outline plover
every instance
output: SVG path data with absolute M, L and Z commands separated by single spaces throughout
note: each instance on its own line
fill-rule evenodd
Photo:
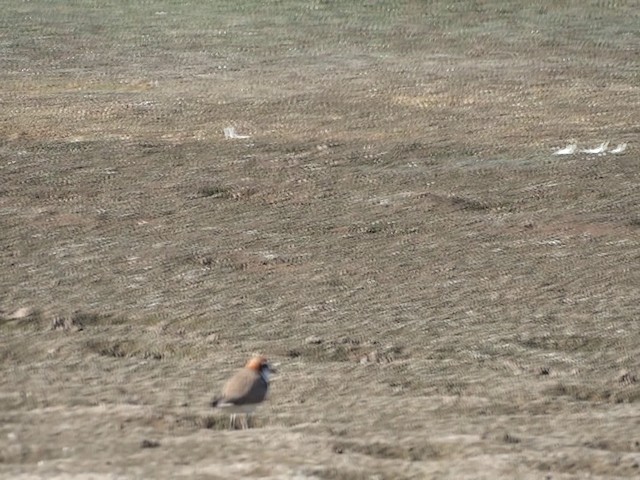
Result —
M 256 408 L 265 400 L 268 390 L 270 373 L 275 373 L 264 356 L 255 356 L 248 361 L 245 367 L 236 372 L 225 384 L 220 395 L 212 400 L 211 406 L 225 411 L 230 414 L 230 429 L 235 429 L 237 414 L 243 414 L 241 425 L 243 429 L 249 428 L 249 420 Z
M 577 149 L 577 144 L 573 143 L 574 144 L 570 144 L 565 147 L 555 151 L 552 155 L 570 155 L 575 153 Z

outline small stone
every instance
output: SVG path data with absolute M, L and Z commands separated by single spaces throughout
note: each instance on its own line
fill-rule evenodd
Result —
M 29 307 L 21 307 L 8 316 L 7 318 L 11 320 L 14 320 L 27 318 L 34 315 L 35 313 L 34 309 Z
M 322 338 L 321 338 L 317 336 L 310 336 L 305 339 L 305 343 L 307 344 L 311 344 L 316 345 L 320 344 L 323 342 Z
M 160 444 L 158 441 L 145 439 L 141 441 L 141 448 L 156 448 L 160 446 Z

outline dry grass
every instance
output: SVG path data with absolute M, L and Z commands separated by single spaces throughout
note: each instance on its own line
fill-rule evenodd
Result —
M 554 7 L 513 1 L 355 2 L 134 2 L 11 2 L 3 7 L 0 76 L 4 89 L 0 143 L 0 475 L 15 478 L 453 478 L 627 478 L 640 474 L 638 419 L 640 357 L 638 316 L 640 241 L 638 146 L 640 95 L 637 54 L 639 14 L 631 2 L 564 2 Z M 228 373 L 258 350 L 280 364 L 269 404 L 258 413 L 256 430 L 226 431 L 227 418 L 215 416 L 206 405 Z M 550 152 L 573 138 L 584 148 L 606 140 L 631 144 L 625 155 L 553 157 Z M 221 131 L 231 125 L 251 139 L 227 141 Z

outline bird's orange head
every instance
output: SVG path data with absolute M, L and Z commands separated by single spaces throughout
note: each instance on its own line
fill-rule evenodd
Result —
M 265 368 L 269 368 L 269 364 L 267 358 L 263 356 L 259 355 L 260 356 L 255 356 L 250 359 L 247 363 L 246 368 L 259 372 L 263 371 Z

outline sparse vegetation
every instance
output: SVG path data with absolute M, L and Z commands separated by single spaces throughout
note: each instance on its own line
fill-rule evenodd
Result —
M 203 197 L 224 198 L 229 198 L 231 194 L 230 195 L 229 189 L 221 186 L 213 185 L 207 185 L 201 186 L 198 190 L 198 194 Z
M 640 378 L 638 167 L 638 9 L 630 2 L 562 2 L 541 7 L 517 1 L 345 2 L 315 1 L 117 2 L 7 1 L 2 8 L 0 167 L 0 478 L 198 478 L 451 479 L 630 478 L 638 475 Z M 256 351 L 279 364 L 269 403 L 256 414 L 254 430 L 230 431 L 228 416 L 216 415 L 207 405 L 228 374 Z M 629 144 L 623 155 L 549 155 L 572 138 L 584 149 L 608 141 Z M 224 139 L 224 127 L 252 134 L 249 139 Z

